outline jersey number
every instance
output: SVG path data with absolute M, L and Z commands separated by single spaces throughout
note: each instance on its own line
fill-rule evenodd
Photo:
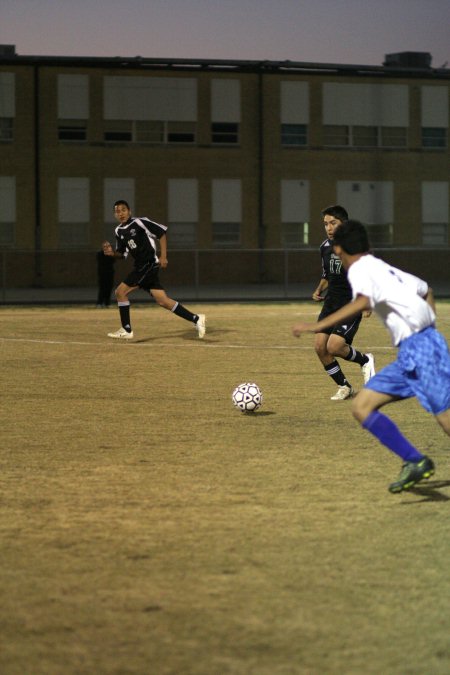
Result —
M 334 258 L 330 258 L 330 264 L 329 262 L 330 268 L 330 273 L 332 274 L 336 274 L 336 275 L 340 274 L 342 265 L 342 261 L 340 259 Z
M 133 249 L 137 248 L 137 244 L 135 243 L 133 239 L 131 239 L 127 242 L 127 246 L 131 249 Z

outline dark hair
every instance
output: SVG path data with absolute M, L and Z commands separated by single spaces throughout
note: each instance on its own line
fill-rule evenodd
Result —
M 333 234 L 333 245 L 339 245 L 347 254 L 352 255 L 362 253 L 367 253 L 370 249 L 370 244 L 366 228 L 360 221 L 354 220 L 348 220 L 337 227 Z
M 125 205 L 127 209 L 131 210 L 130 209 L 128 202 L 122 199 L 118 200 L 114 203 L 114 208 L 119 205 Z
M 338 219 L 342 222 L 348 220 L 348 214 L 345 208 L 340 205 L 332 205 L 327 207 L 321 211 L 322 217 L 329 215 L 334 217 Z

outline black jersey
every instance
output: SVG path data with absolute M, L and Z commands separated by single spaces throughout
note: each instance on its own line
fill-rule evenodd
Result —
M 320 249 L 322 264 L 322 277 L 328 281 L 328 286 L 326 300 L 326 304 L 332 304 L 335 308 L 343 306 L 352 300 L 352 290 L 347 278 L 347 274 L 338 256 L 334 253 L 333 248 L 332 241 L 327 239 L 321 244 Z
M 116 251 L 122 254 L 125 258 L 130 254 L 134 260 L 136 269 L 142 269 L 149 265 L 157 264 L 159 261 L 156 249 L 156 240 L 160 239 L 167 231 L 167 226 L 155 222 L 145 217 L 132 217 L 126 223 L 120 224 L 115 228 L 116 244 Z

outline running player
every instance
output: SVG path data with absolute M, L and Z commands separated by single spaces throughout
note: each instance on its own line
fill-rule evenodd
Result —
M 424 455 L 406 439 L 395 424 L 385 415 L 379 412 L 380 408 L 394 401 L 415 397 L 426 411 L 432 413 L 446 434 L 450 436 L 450 354 L 444 336 L 435 329 L 435 310 L 432 290 L 425 281 L 389 265 L 369 253 L 370 248 L 366 228 L 358 221 L 349 220 L 335 230 L 333 246 L 335 252 L 347 270 L 354 298 L 350 303 L 316 324 L 300 323 L 293 327 L 293 334 L 298 337 L 304 332 L 317 332 L 350 319 L 357 313 L 370 308 L 377 313 L 390 333 L 393 344 L 398 347 L 397 359 L 371 378 L 354 400 L 352 410 L 354 416 L 364 428 L 404 461 L 398 479 L 389 486 L 390 492 L 397 493 L 410 488 L 421 480 L 434 474 L 435 468 L 432 459 Z
M 374 358 L 372 354 L 364 354 L 352 347 L 352 343 L 361 321 L 361 312 L 349 322 L 335 325 L 316 333 L 314 348 L 326 372 L 338 386 L 337 392 L 332 396 L 330 400 L 344 400 L 352 397 L 354 391 L 335 357 L 357 363 L 361 368 L 365 384 L 375 373 Z M 337 255 L 333 252 L 333 233 L 338 226 L 348 219 L 347 211 L 341 205 L 332 205 L 321 211 L 327 237 L 322 243 L 320 247 L 322 266 L 322 277 L 312 297 L 315 302 L 325 301 L 318 318 L 318 322 L 352 300 L 352 293 L 346 271 Z
M 204 338 L 206 327 L 205 314 L 194 314 L 176 301 L 168 297 L 159 279 L 159 267 L 166 268 L 168 264 L 167 255 L 167 247 L 166 226 L 159 224 L 144 217 L 132 217 L 130 208 L 126 200 L 117 200 L 114 205 L 114 215 L 119 224 L 115 229 L 116 243 L 115 252 L 109 242 L 103 242 L 103 250 L 105 254 L 117 258 L 125 258 L 130 254 L 134 260 L 134 268 L 116 289 L 115 294 L 117 299 L 122 327 L 118 331 L 107 334 L 111 338 L 128 340 L 134 337 L 130 319 L 130 302 L 127 296 L 139 287 L 148 291 L 159 305 L 180 317 L 195 324 L 199 338 Z M 156 249 L 156 239 L 160 244 L 160 254 L 158 259 Z

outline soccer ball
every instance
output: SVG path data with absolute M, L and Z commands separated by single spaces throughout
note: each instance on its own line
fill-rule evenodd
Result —
M 232 397 L 233 404 L 243 412 L 255 412 L 262 404 L 263 396 L 257 384 L 253 383 L 242 383 L 233 390 Z

